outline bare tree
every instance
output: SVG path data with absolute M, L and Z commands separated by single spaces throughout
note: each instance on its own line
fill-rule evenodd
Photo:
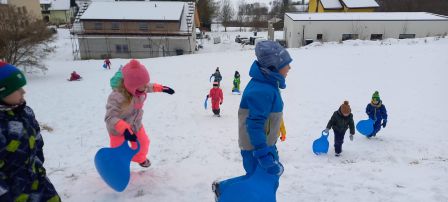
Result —
M 53 38 L 53 33 L 48 29 L 43 21 L 34 19 L 27 13 L 24 7 L 2 6 L 0 9 L 0 18 L 2 19 L 0 22 L 0 58 L 13 65 L 24 68 L 25 72 L 27 67 L 33 68 L 37 68 L 43 71 L 47 70 L 46 66 L 40 61 L 54 51 L 54 48 L 49 45 Z
M 222 0 L 221 3 L 221 9 L 220 18 L 222 23 L 225 28 L 225 33 L 227 27 L 231 21 L 235 12 L 231 2 L 229 1 L 231 0 Z
M 245 1 L 246 0 L 240 0 L 239 2 L 237 16 L 237 20 L 240 27 L 240 33 L 242 30 L 241 28 L 244 22 L 244 19 L 247 13 L 246 10 L 246 5 L 247 5 Z

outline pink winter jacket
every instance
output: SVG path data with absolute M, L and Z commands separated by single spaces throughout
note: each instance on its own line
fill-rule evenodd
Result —
M 136 109 L 133 107 L 136 102 L 138 102 L 137 97 L 133 97 L 130 104 L 127 106 L 123 106 L 123 102 L 125 101 L 125 97 L 119 92 L 114 89 L 109 96 L 107 102 L 106 107 L 106 111 L 105 120 L 107 129 L 110 135 L 121 135 L 115 130 L 115 126 L 118 121 L 122 120 L 126 122 L 131 126 L 134 133 L 138 132 L 142 126 L 143 109 Z M 159 84 L 153 83 L 148 84 L 148 93 L 158 92 L 162 92 L 163 86 Z

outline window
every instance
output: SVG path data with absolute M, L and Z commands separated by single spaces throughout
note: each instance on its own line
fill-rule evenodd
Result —
M 152 48 L 151 47 L 151 45 L 147 44 L 148 45 L 143 45 L 143 48 L 148 49 Z
M 127 53 L 129 52 L 128 45 L 116 45 L 116 53 Z
M 400 34 L 399 37 L 399 39 L 404 39 L 415 38 L 415 34 Z
M 358 34 L 343 34 L 342 37 L 342 41 L 356 39 L 358 39 Z
M 323 34 L 317 34 L 317 38 L 316 36 L 317 40 L 322 41 L 323 39 Z
M 114 30 L 120 30 L 120 24 L 117 22 L 112 22 L 111 25 L 111 29 Z
M 100 22 L 95 22 L 94 25 L 94 29 L 97 30 L 102 30 L 103 28 L 103 24 Z
M 383 36 L 382 34 L 371 34 L 370 40 L 382 40 Z
M 142 31 L 148 31 L 148 24 L 146 23 L 139 23 L 139 30 Z
M 161 29 L 165 28 L 165 25 L 161 23 L 157 23 L 159 24 L 156 24 L 156 28 L 160 28 Z

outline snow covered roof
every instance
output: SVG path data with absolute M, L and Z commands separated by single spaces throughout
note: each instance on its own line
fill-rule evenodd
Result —
M 374 0 L 342 0 L 342 3 L 346 5 L 346 7 L 351 8 L 362 8 L 375 7 L 379 7 L 379 4 Z
M 81 20 L 105 19 L 108 20 L 167 20 L 171 21 L 176 20 L 180 20 L 183 9 L 186 3 L 182 2 L 163 2 L 159 1 L 141 2 L 120 1 L 118 2 L 92 2 L 85 12 L 81 17 Z
M 52 2 L 52 0 L 40 0 L 40 4 L 51 4 Z
M 51 8 L 50 6 L 49 10 L 70 10 L 70 0 L 50 0 L 52 1 L 51 4 Z
M 343 8 L 340 2 L 338 1 L 340 0 L 320 0 L 320 1 L 325 9 L 339 9 Z
M 412 20 L 418 21 L 425 20 L 448 20 L 448 17 L 446 16 L 423 12 L 347 12 L 343 13 L 286 13 L 292 20 L 297 21 L 389 21 Z

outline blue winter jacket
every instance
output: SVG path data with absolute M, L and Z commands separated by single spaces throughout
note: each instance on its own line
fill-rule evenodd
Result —
M 374 120 L 376 122 L 380 121 L 383 119 L 387 120 L 387 116 L 388 117 L 386 108 L 384 104 L 383 105 L 381 100 L 380 103 L 376 106 L 375 106 L 371 103 L 368 104 L 366 108 L 366 112 L 370 119 Z
M 59 196 L 54 187 L 46 175 L 46 171 L 43 165 L 44 163 L 43 147 L 44 143 L 40 132 L 40 128 L 38 123 L 31 108 L 23 104 L 19 106 L 9 106 L 0 102 L 0 201 L 35 201 L 56 202 L 60 201 Z
M 283 114 L 283 103 L 279 88 L 285 88 L 285 78 L 278 73 L 264 70 L 265 72 L 261 69 L 257 61 L 252 64 L 249 74 L 252 78 L 245 88 L 240 105 L 238 114 L 239 118 L 239 145 L 241 150 L 250 150 L 262 148 L 262 147 L 275 145 L 278 138 L 278 134 Z

